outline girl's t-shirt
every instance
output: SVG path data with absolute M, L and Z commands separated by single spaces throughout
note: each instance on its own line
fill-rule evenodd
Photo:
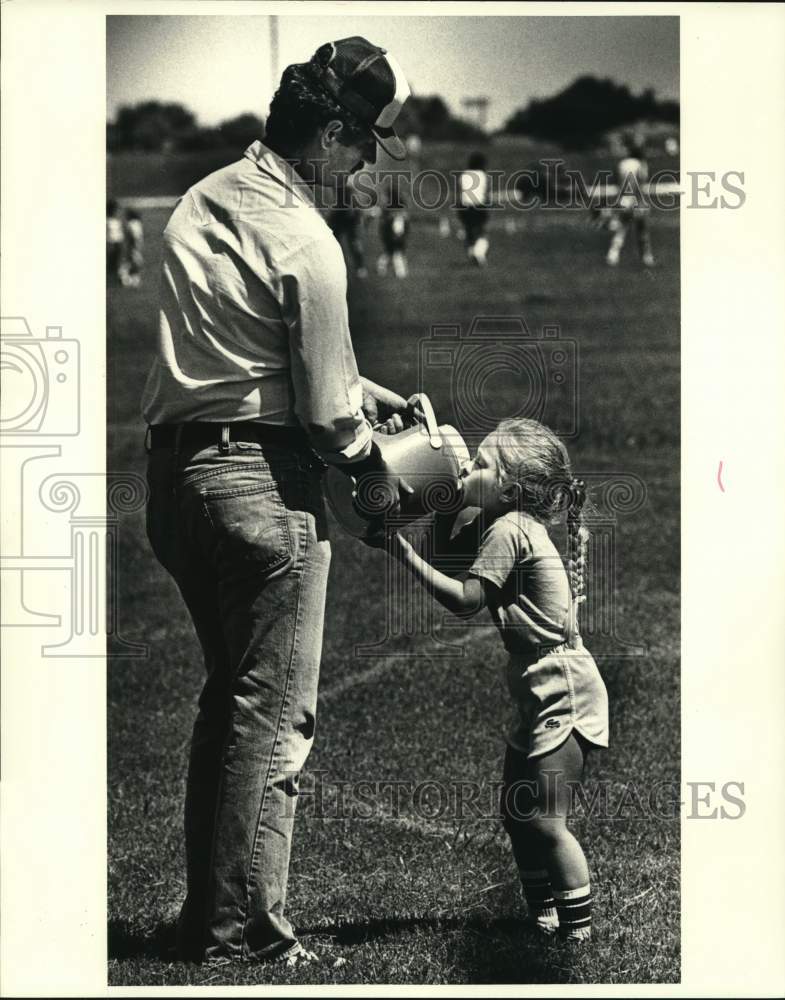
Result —
M 568 613 L 572 602 L 568 578 L 560 556 L 543 524 L 523 513 L 514 511 L 497 518 L 481 536 L 476 556 L 468 572 L 489 581 L 496 586 L 489 595 L 489 610 L 507 650 L 511 653 L 528 656 L 541 656 L 551 647 L 567 642 Z

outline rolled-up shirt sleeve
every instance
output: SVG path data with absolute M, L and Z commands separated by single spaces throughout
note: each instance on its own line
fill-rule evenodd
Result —
M 309 435 L 316 450 L 331 464 L 350 463 L 368 457 L 372 444 L 372 429 L 362 411 L 362 389 L 350 337 L 346 293 L 347 288 L 346 269 L 341 248 L 329 232 L 325 237 L 300 248 L 279 266 L 282 312 L 290 334 L 290 357 L 295 414 Z

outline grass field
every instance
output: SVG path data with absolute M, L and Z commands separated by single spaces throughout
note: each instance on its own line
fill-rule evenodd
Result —
M 575 815 L 574 827 L 589 857 L 597 903 L 594 942 L 580 955 L 526 933 L 511 855 L 494 812 L 492 784 L 500 777 L 507 704 L 499 672 L 504 653 L 492 629 L 443 624 L 437 633 L 463 649 L 463 656 L 440 657 L 432 639 L 402 634 L 371 656 L 357 656 L 355 646 L 382 639 L 386 565 L 383 554 L 365 548 L 333 526 L 333 565 L 328 600 L 317 737 L 303 784 L 317 783 L 328 809 L 318 809 L 315 794 L 304 797 L 295 832 L 288 911 L 305 943 L 322 955 L 320 965 L 295 972 L 244 964 L 209 970 L 172 961 L 167 949 L 183 890 L 182 806 L 187 748 L 202 672 L 199 648 L 174 586 L 148 550 L 141 511 L 120 520 L 120 620 L 123 637 L 149 644 L 148 659 L 113 661 L 109 674 L 109 981 L 111 985 L 370 983 L 642 983 L 679 981 L 679 810 L 654 815 L 639 806 L 653 788 L 679 781 L 679 249 L 677 213 L 655 215 L 652 222 L 656 269 L 640 269 L 629 246 L 617 271 L 603 265 L 607 234 L 589 229 L 583 213 L 539 211 L 517 215 L 514 233 L 494 216 L 488 270 L 469 269 L 456 238 L 440 239 L 435 218 L 424 216 L 412 227 L 407 280 L 371 276 L 350 286 L 351 325 L 361 372 L 406 394 L 416 389 L 419 348 L 433 324 L 459 324 L 467 331 L 476 316 L 523 316 L 532 334 L 550 324 L 578 344 L 578 435 L 569 442 L 575 468 L 588 476 L 632 474 L 645 484 L 645 503 L 615 522 L 615 568 L 609 591 L 615 633 L 590 639 L 608 687 L 611 707 L 611 748 L 590 758 L 585 791 L 607 788 L 611 807 L 601 816 Z M 165 210 L 143 213 L 148 242 L 146 282 L 141 289 L 112 288 L 108 305 L 108 470 L 144 472 L 144 457 L 138 402 L 155 334 L 157 267 Z M 461 780 L 481 788 L 482 816 L 438 809 L 422 790 L 424 781 L 452 787 Z M 397 811 L 374 785 L 360 811 L 342 799 L 340 782 L 405 782 Z M 512 371 L 496 373 L 488 399 L 501 417 L 521 394 Z M 436 376 L 428 388 L 441 420 L 458 419 L 447 381 Z M 646 655 L 619 657 L 620 638 L 641 645 Z M 369 230 L 370 259 L 378 252 L 374 229 Z

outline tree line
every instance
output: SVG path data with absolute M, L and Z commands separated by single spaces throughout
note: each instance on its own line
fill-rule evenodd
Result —
M 679 102 L 671 100 L 658 100 L 653 89 L 647 88 L 639 95 L 634 95 L 629 88 L 610 79 L 586 75 L 580 77 L 556 95 L 542 100 L 531 100 L 526 107 L 518 110 L 509 118 L 504 127 L 505 132 L 556 142 L 568 148 L 579 149 L 594 145 L 609 131 L 641 121 L 660 122 L 678 126 L 680 114 Z
M 644 120 L 679 125 L 679 102 L 658 100 L 652 88 L 636 96 L 625 86 L 609 80 L 583 75 L 551 98 L 532 100 L 508 119 L 501 131 L 555 142 L 567 148 L 583 148 L 598 143 L 609 130 Z M 201 125 L 194 114 L 182 104 L 156 101 L 146 101 L 132 105 L 122 105 L 107 126 L 107 147 L 110 152 L 132 151 L 151 152 L 197 151 L 229 147 L 243 147 L 264 135 L 264 120 L 250 111 L 227 119 L 214 126 Z M 412 97 L 406 104 L 395 127 L 401 135 L 417 134 L 425 141 L 448 141 L 481 142 L 489 138 L 478 126 L 453 115 L 445 101 L 437 95 Z
M 156 101 L 147 101 L 133 105 L 122 105 L 107 126 L 107 147 L 110 152 L 131 151 L 147 152 L 174 151 L 188 152 L 246 145 L 264 135 L 264 120 L 254 113 L 244 113 L 213 126 L 201 126 L 193 113 L 182 104 Z M 453 116 L 445 102 L 439 96 L 413 97 L 405 105 L 396 126 L 400 135 L 416 134 L 427 140 L 480 141 L 486 137 L 479 127 Z

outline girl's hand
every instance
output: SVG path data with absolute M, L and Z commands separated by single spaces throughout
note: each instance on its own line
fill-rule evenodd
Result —
M 413 548 L 396 527 L 386 525 L 385 519 L 380 519 L 377 525 L 370 528 L 362 540 L 368 546 L 386 551 L 391 556 L 401 559 L 405 558 L 408 552 L 412 552 Z

